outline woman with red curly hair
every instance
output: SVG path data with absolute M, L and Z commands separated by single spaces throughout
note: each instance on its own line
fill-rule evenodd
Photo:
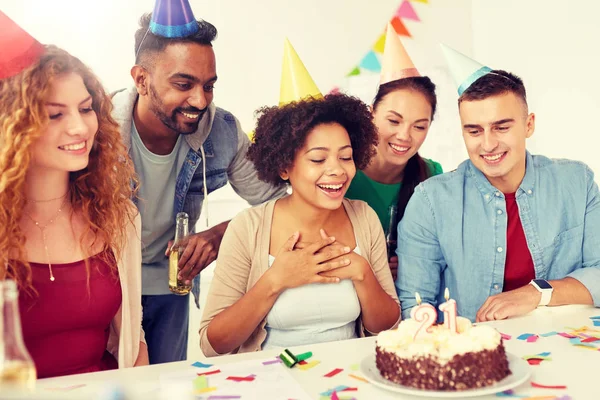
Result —
M 0 279 L 15 280 L 19 289 L 19 305 L 25 344 L 34 361 L 40 378 L 148 364 L 148 357 L 141 324 L 141 262 L 140 221 L 132 201 L 136 186 L 133 167 L 121 142 L 118 126 L 111 116 L 111 102 L 99 81 L 81 61 L 57 47 L 47 45 L 38 60 L 19 73 L 0 80 Z
M 363 169 L 372 158 L 378 138 L 368 107 L 358 99 L 336 93 L 321 99 L 311 98 L 282 106 L 261 109 L 255 133 L 255 142 L 249 149 L 248 158 L 253 161 L 260 179 L 268 183 L 291 186 L 292 195 L 243 211 L 232 220 L 223 238 L 200 329 L 200 346 L 206 356 L 349 339 L 390 329 L 400 321 L 399 305 L 387 260 L 386 245 L 382 228 L 374 211 L 364 201 L 346 200 L 344 196 L 358 168 Z

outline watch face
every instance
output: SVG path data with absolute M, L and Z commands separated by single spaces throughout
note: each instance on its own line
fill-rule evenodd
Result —
M 548 289 L 552 289 L 552 287 L 546 280 L 540 279 L 535 279 L 534 281 L 539 288 L 543 290 Z

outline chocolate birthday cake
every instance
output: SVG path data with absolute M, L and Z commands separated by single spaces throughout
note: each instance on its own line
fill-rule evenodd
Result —
M 473 326 L 467 318 L 457 317 L 457 332 L 452 332 L 442 325 L 434 325 L 426 332 L 420 333 L 415 340 L 415 335 L 421 324 L 411 319 L 402 321 L 397 329 L 380 332 L 377 338 L 376 351 L 376 365 L 382 377 L 399 384 L 425 390 L 457 391 L 488 386 L 501 380 L 510 374 L 509 366 L 501 336 L 494 328 L 485 325 Z

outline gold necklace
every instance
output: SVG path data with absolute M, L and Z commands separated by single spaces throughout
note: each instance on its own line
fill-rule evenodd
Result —
M 28 213 L 25 211 L 23 211 L 28 218 L 39 228 L 42 234 L 43 243 L 49 270 L 50 277 L 50 281 L 55 281 L 55 278 L 53 274 L 52 267 L 50 260 L 49 252 L 48 247 L 46 241 L 46 228 L 55 222 L 62 212 L 62 208 L 65 204 L 66 198 L 62 203 L 57 212 L 52 219 L 51 219 L 43 226 L 37 221 Z

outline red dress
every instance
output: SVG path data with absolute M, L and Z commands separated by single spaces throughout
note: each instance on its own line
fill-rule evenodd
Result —
M 47 264 L 31 263 L 33 284 L 39 295 L 34 295 L 22 292 L 19 296 L 19 307 L 25 344 L 36 365 L 38 378 L 42 378 L 98 371 L 118 368 L 118 364 L 114 357 L 106 350 L 109 334 L 110 324 L 121 306 L 122 298 L 120 281 L 117 272 L 111 273 L 111 267 L 117 266 L 114 257 L 110 251 L 105 258 L 111 262 L 106 262 L 97 255 L 88 259 L 90 271 L 89 292 L 87 285 L 86 265 L 84 261 L 62 264 L 53 264 L 52 268 L 55 281 L 51 282 Z

